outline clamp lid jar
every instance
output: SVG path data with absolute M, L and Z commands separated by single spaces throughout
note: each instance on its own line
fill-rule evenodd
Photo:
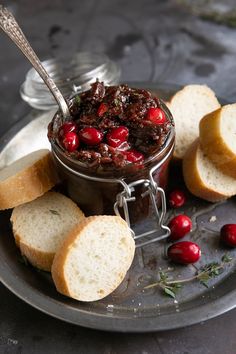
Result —
M 77 135 L 81 141 L 71 153 L 66 147 L 67 133 L 63 133 L 68 124 L 58 112 L 49 126 L 49 138 L 56 163 L 68 194 L 74 201 L 78 203 L 86 215 L 113 214 L 122 215 L 130 226 L 149 215 L 151 207 L 155 211 L 158 227 L 164 229 L 166 238 L 168 234 L 168 228 L 163 224 L 166 208 L 164 191 L 167 184 L 169 162 L 173 153 L 175 134 L 172 116 L 165 104 L 149 92 L 144 90 L 130 88 L 126 85 L 106 87 L 101 83 L 97 82 L 91 85 L 91 89 L 81 94 L 71 101 L 71 111 L 74 118 L 68 125 L 73 127 L 73 135 Z M 111 134 L 117 129 L 125 127 L 129 130 L 129 135 L 125 142 L 125 147 L 121 145 L 112 146 L 110 139 Z M 85 129 L 92 129 L 100 131 L 102 137 L 99 143 L 90 144 L 82 139 Z M 141 162 L 132 162 L 128 159 L 129 153 L 134 151 L 143 156 Z M 157 121 L 155 116 L 158 112 L 162 114 L 161 121 Z

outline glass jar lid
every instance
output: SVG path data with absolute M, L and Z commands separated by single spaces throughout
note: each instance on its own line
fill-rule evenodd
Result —
M 120 74 L 120 70 L 116 63 L 109 59 L 105 54 L 88 52 L 79 52 L 69 59 L 51 59 L 43 61 L 43 65 L 65 97 L 69 97 L 74 93 L 79 93 L 90 88 L 90 84 L 96 80 L 103 81 L 105 85 L 115 85 L 119 82 Z M 21 98 L 34 108 L 44 110 L 49 110 L 58 106 L 54 98 L 34 68 L 32 68 L 27 72 L 25 80 L 20 89 Z

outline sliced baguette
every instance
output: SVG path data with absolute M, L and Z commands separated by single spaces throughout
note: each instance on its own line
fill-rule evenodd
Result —
M 62 194 L 54 192 L 47 192 L 47 193 L 31 202 L 19 206 L 13 209 L 11 219 L 15 240 L 23 255 L 28 259 L 31 264 L 40 269 L 50 271 L 53 259 L 56 252 L 69 232 L 84 219 L 84 215 L 74 202 Z
M 205 116 L 201 121 L 199 126 L 200 134 L 200 140 L 201 146 L 204 151 L 210 159 L 221 171 L 230 176 L 236 178 L 236 103 L 234 104 L 227 105 Z
M 132 263 L 135 251 L 135 244 L 128 227 L 125 221 L 119 217 L 115 216 L 93 216 L 85 219 L 79 226 L 75 227 L 57 252 L 52 265 L 52 276 L 58 291 L 63 294 L 75 299 L 82 301 L 95 301 L 104 298 L 117 288 L 124 278 Z
M 175 122 L 176 136 L 176 143 L 175 147 L 174 156 L 177 159 L 182 159 L 184 155 L 188 148 L 199 135 L 199 122 L 203 116 L 219 108 L 220 104 L 217 99 L 214 92 L 208 87 L 204 85 L 187 85 L 181 90 L 176 93 L 167 104 L 167 105 L 173 116 Z
M 211 202 L 215 202 L 223 200 L 232 196 L 236 194 L 236 180 L 233 178 L 224 174 L 218 169 L 215 166 L 207 157 L 201 148 L 199 142 L 198 138 L 190 147 L 184 157 L 183 162 L 183 174 L 186 185 L 190 192 L 196 196 Z
M 59 180 L 55 169 L 50 151 L 45 149 L 43 149 L 31 153 L 18 160 L 0 171 L 0 210 L 8 209 L 33 200 L 42 195 L 53 187 Z

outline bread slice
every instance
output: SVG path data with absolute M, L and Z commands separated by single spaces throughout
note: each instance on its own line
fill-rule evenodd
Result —
M 224 106 L 220 109 L 205 116 L 201 121 L 199 126 L 200 134 L 200 140 L 201 146 L 204 151 L 210 159 L 221 171 L 230 176 L 236 178 L 236 103 Z
M 72 231 L 56 254 L 53 262 L 52 271 L 52 276 L 58 291 L 63 294 L 81 301 L 95 301 L 104 298 L 117 288 L 124 278 L 132 263 L 135 251 L 135 244 L 127 224 L 124 220 L 117 216 L 93 216 L 87 218 L 78 226 Z
M 236 194 L 236 180 L 231 177 L 226 175 L 216 168 L 212 161 L 208 159 L 206 155 L 201 148 L 199 142 L 198 138 L 190 147 L 187 152 L 183 160 L 183 174 L 186 185 L 190 192 L 196 196 L 204 199 L 211 202 L 215 202 L 223 200 L 232 196 Z
M 33 200 L 42 195 L 53 187 L 59 180 L 55 169 L 50 151 L 46 149 L 42 149 L 31 153 L 18 160 L 0 171 L 0 210 L 8 209 Z
M 176 134 L 176 142 L 174 154 L 174 157 L 178 159 L 182 159 L 184 155 L 188 148 L 199 135 L 199 122 L 203 116 L 219 108 L 220 104 L 217 99 L 214 92 L 208 87 L 204 85 L 187 85 L 181 90 L 176 93 L 167 104 L 167 105 L 173 116 L 175 124 Z
M 47 193 L 31 202 L 19 206 L 13 209 L 11 219 L 15 240 L 22 253 L 29 261 L 33 265 L 42 270 L 50 271 L 53 259 L 56 252 L 69 232 L 84 219 L 84 215 L 77 205 L 64 195 L 54 192 L 47 192 Z

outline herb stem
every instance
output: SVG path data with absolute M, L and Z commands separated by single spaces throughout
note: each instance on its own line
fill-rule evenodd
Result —
M 169 285 L 181 283 L 185 283 L 190 282 L 201 277 L 202 275 L 206 273 L 206 271 L 203 271 L 199 273 L 194 276 L 191 276 L 193 277 L 178 280 L 170 281 L 166 281 L 166 284 Z M 223 268 L 223 265 L 219 265 L 219 266 L 215 268 L 215 270 L 219 270 Z
M 159 273 L 160 280 L 145 287 L 143 288 L 145 289 L 149 289 L 158 286 L 168 295 L 172 297 L 175 297 L 175 293 L 177 289 L 181 287 L 181 284 L 190 282 L 198 279 L 201 282 L 206 286 L 206 281 L 207 281 L 211 278 L 216 276 L 220 274 L 219 271 L 223 269 L 224 269 L 225 265 L 231 263 L 233 259 L 227 255 L 223 255 L 221 263 L 211 263 L 206 265 L 199 270 L 195 267 L 197 274 L 191 277 L 183 279 L 173 280 L 168 280 L 168 278 L 167 274 L 163 272 L 164 271 L 160 272 Z

